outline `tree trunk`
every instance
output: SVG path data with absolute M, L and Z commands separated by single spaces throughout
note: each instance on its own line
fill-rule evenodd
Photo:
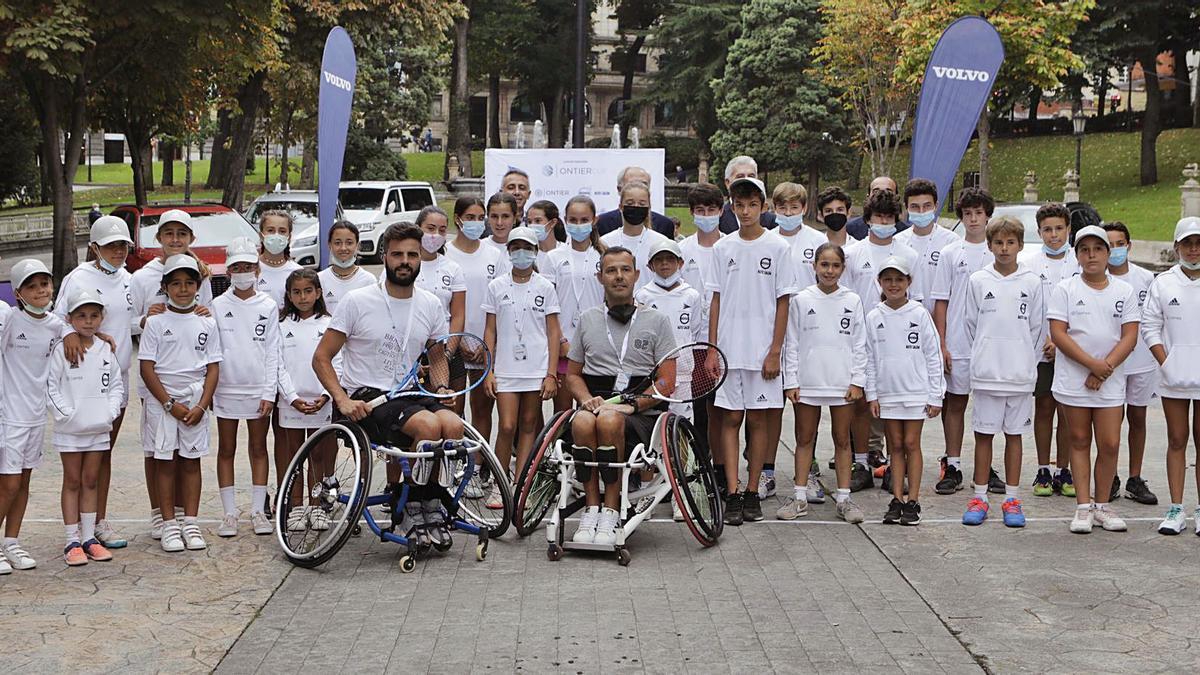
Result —
M 281 152 L 279 176 L 279 181 L 282 188 L 288 189 L 290 178 L 289 155 L 289 147 L 291 140 L 291 131 L 294 115 L 294 109 L 289 109 L 285 116 L 281 130 Z M 270 183 L 269 176 L 267 182 Z
M 1031 124 L 1036 122 L 1038 109 L 1042 95 L 1042 89 L 1035 85 L 1031 90 L 1027 103 L 1029 108 L 1028 110 L 1027 119 Z M 1031 127 L 1030 132 L 1034 131 Z
M 638 35 L 626 51 L 623 72 L 622 97 L 625 101 L 624 113 L 621 117 L 620 134 L 622 148 L 628 147 L 629 128 L 637 121 L 637 110 L 632 106 L 633 92 L 633 83 L 636 72 L 637 57 L 646 39 L 646 35 Z
M 443 169 L 443 180 L 451 180 L 449 173 L 449 158 L 453 155 L 457 157 L 462 175 L 469 177 L 473 174 L 470 137 L 469 116 L 470 87 L 469 77 L 468 45 L 470 22 L 470 6 L 467 2 L 467 12 L 455 20 L 453 48 L 451 60 L 451 76 L 445 161 Z
M 314 185 L 316 147 L 316 143 L 315 139 L 310 138 L 305 140 L 302 156 L 300 183 L 301 189 L 312 190 Z
M 990 121 L 988 115 L 988 107 L 985 103 L 977 128 L 978 132 L 979 164 L 979 188 L 990 193 Z
M 153 164 L 153 156 L 151 139 L 148 136 L 143 146 L 143 159 L 142 168 L 144 176 L 144 181 L 147 192 L 154 191 Z
M 241 209 L 244 194 L 245 170 L 252 146 L 254 132 L 258 109 L 263 97 L 266 72 L 260 70 L 252 75 L 242 86 L 238 96 L 238 102 L 241 113 L 231 124 L 231 138 L 226 172 L 222 188 L 223 192 L 221 203 L 237 210 Z
M 500 107 L 499 103 L 500 93 L 500 76 L 494 73 L 489 75 L 488 82 L 489 91 L 488 100 L 488 148 L 502 148 L 500 130 Z
M 144 147 L 144 142 L 140 137 L 133 133 L 127 128 L 125 132 L 126 139 L 129 149 L 133 179 L 134 197 L 136 205 L 142 206 L 148 203 L 146 178 L 147 172 L 145 167 L 147 152 Z
M 1139 60 L 1142 64 L 1145 86 L 1146 102 L 1141 135 L 1140 184 L 1144 186 L 1157 183 L 1156 140 L 1162 129 L 1161 113 L 1162 109 L 1161 93 L 1156 68 L 1156 48 L 1152 47 L 1139 50 Z
M 218 113 L 217 124 L 210 155 L 210 170 L 204 186 L 208 189 L 219 189 L 223 184 L 226 170 L 228 150 L 226 146 L 229 137 L 231 126 L 231 112 L 227 109 L 220 109 Z
M 805 215 L 809 220 L 815 220 L 816 216 L 816 196 L 819 191 L 820 171 L 817 164 L 813 163 L 808 170 L 808 183 L 806 187 L 808 195 L 808 209 Z M 858 163 L 861 164 L 861 155 L 860 153 Z
M 37 144 L 39 176 L 39 205 L 44 206 L 51 205 L 52 190 L 50 186 L 50 167 L 45 160 L 46 155 L 42 143 Z
M 566 124 L 565 115 L 565 107 L 564 103 L 566 92 L 565 86 L 560 82 L 554 90 L 554 101 L 548 110 L 549 122 L 547 133 L 547 148 L 563 148 Z
M 847 182 L 847 190 L 855 191 L 861 188 L 861 174 L 863 163 L 864 153 L 860 151 L 855 153 L 853 162 Z M 809 198 L 815 209 L 815 193 L 810 193 Z
M 173 143 L 164 140 L 159 143 L 159 152 L 162 163 L 162 173 L 160 183 L 163 187 L 174 187 L 173 166 L 175 150 L 177 146 Z
M 1095 94 L 1098 106 L 1097 109 L 1098 112 L 1097 117 L 1104 117 L 1107 111 L 1107 91 L 1109 87 L 1109 77 L 1108 70 L 1106 69 L 1100 74 Z

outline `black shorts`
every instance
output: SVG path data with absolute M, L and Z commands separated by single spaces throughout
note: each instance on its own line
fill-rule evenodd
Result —
M 656 410 L 649 411 L 625 416 L 624 432 L 626 457 L 639 443 L 649 446 L 655 423 L 661 412 Z
M 421 411 L 435 412 L 450 409 L 441 404 L 441 400 L 430 396 L 409 396 L 394 399 L 386 402 L 374 409 L 368 417 L 358 422 L 371 441 L 404 448 L 410 447 L 413 442 L 412 438 L 403 433 L 402 429 L 412 416 Z M 371 400 L 384 392 L 375 389 L 364 388 L 353 393 L 352 398 L 356 400 Z
M 1037 366 L 1037 377 L 1034 392 L 1035 397 L 1051 396 L 1051 389 L 1053 384 L 1054 370 L 1054 362 L 1040 362 Z

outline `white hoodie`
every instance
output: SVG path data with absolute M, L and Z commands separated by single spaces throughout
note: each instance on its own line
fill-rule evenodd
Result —
M 117 348 L 116 356 L 123 371 L 130 367 L 132 355 L 132 331 L 140 322 L 140 316 L 134 316 L 131 290 L 131 274 L 123 267 L 110 274 L 98 269 L 94 262 L 84 262 L 62 279 L 58 292 L 60 301 L 56 303 L 53 310 L 64 322 L 68 321 L 67 305 L 72 295 L 82 289 L 93 292 L 104 305 L 104 316 L 98 331 L 108 335 L 116 342 Z
M 940 339 L 929 314 L 919 302 L 910 299 L 904 306 L 895 310 L 882 302 L 866 316 L 868 357 L 866 398 L 868 402 L 877 400 L 882 404 L 911 406 L 924 405 L 941 406 L 945 388 Z
M 1161 366 L 1160 396 L 1170 398 L 1200 400 L 1200 279 L 1191 281 L 1177 265 L 1156 278 L 1150 287 L 1143 312 L 1141 334 L 1147 346 L 1163 345 L 1168 356 Z
M 857 294 L 845 287 L 839 287 L 829 295 L 812 284 L 791 298 L 785 343 L 783 369 L 784 389 L 799 388 L 801 395 L 813 397 L 843 397 L 851 385 L 866 387 L 867 356 L 865 322 L 861 301 Z
M 993 263 L 972 274 L 969 279 L 965 295 L 964 317 L 967 338 L 970 344 L 971 390 L 1002 394 L 1033 394 L 1037 377 L 1037 366 L 1044 340 L 1043 330 L 1045 307 L 1041 279 L 1024 265 L 1018 265 L 1017 270 L 1006 276 L 1000 274 Z
M 1080 269 L 1074 251 L 1069 251 L 1060 258 L 1051 258 L 1040 246 L 1035 249 L 1023 251 L 1018 257 L 1018 262 L 1027 267 L 1042 281 L 1043 300 L 1047 303 L 1051 292 L 1063 279 L 1080 274 Z M 1044 339 L 1049 337 L 1049 318 L 1044 318 L 1043 323 L 1043 333 Z M 1043 353 L 1039 352 L 1039 363 L 1048 361 Z
M 164 265 L 160 258 L 155 258 L 132 274 L 130 280 L 130 300 L 132 307 L 132 332 L 135 336 L 143 331 L 142 322 L 151 306 L 157 304 L 166 304 L 167 298 L 161 287 Z M 211 278 L 203 278 L 201 282 L 196 300 L 199 305 L 210 308 L 213 300 Z
M 274 402 L 279 381 L 279 310 L 274 300 L 264 292 L 257 292 L 248 299 L 237 298 L 232 287 L 213 301 L 212 314 L 218 325 L 223 353 L 222 367 L 215 395 L 245 398 L 255 397 L 259 399 Z
M 50 409 L 55 422 L 53 443 L 55 447 L 82 449 L 91 449 L 108 446 L 109 434 L 113 422 L 121 412 L 124 390 L 121 365 L 106 342 L 96 338 L 77 367 L 67 361 L 62 348 L 55 348 L 51 354 L 48 384 L 48 397 L 51 404 Z

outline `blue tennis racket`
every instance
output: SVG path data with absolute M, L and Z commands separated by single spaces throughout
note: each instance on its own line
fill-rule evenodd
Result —
M 451 399 L 468 392 L 483 382 L 490 370 L 492 363 L 492 357 L 484 341 L 476 335 L 465 333 L 454 333 L 437 338 L 430 342 L 399 384 L 390 391 L 369 401 L 368 405 L 371 410 L 390 400 L 403 397 L 424 396 L 442 399 Z

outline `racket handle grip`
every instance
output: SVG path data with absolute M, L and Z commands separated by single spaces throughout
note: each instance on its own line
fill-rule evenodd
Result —
M 623 399 L 623 395 L 619 394 L 611 397 L 605 400 L 605 403 L 610 404 L 617 404 L 621 403 Z
M 367 402 L 367 405 L 370 410 L 373 410 L 387 401 L 386 395 L 381 395 Z

